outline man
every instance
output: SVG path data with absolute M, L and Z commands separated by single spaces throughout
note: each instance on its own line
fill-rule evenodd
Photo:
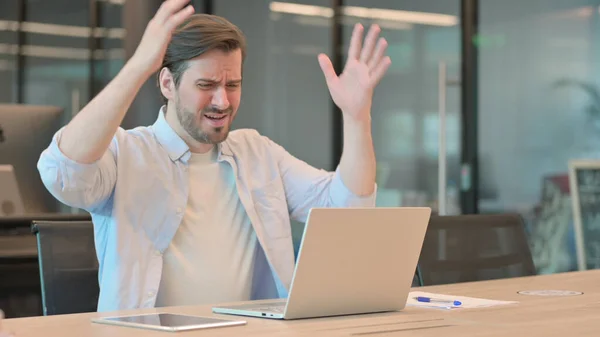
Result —
M 344 147 L 340 165 L 334 173 L 318 170 L 295 158 L 274 142 L 252 130 L 229 131 L 240 104 L 243 62 L 246 52 L 245 38 L 238 28 L 223 18 L 209 15 L 194 15 L 188 0 L 169 0 L 164 2 L 148 25 L 137 50 L 117 76 L 64 127 L 58 131 L 49 147 L 41 155 L 38 166 L 44 184 L 55 197 L 65 204 L 87 210 L 93 217 L 100 286 L 99 311 L 285 297 L 290 286 L 294 265 L 290 218 L 305 221 L 311 207 L 366 207 L 375 205 L 375 157 L 372 143 L 370 110 L 373 90 L 390 66 L 390 58 L 385 56 L 386 41 L 378 38 L 379 27 L 373 26 L 362 45 L 363 26 L 355 26 L 344 71 L 338 77 L 326 55 L 319 55 L 318 60 L 333 99 L 344 114 Z M 141 85 L 156 71 L 164 103 L 153 126 L 124 130 L 119 125 Z

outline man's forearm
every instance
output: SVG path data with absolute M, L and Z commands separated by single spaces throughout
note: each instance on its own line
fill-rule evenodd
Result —
M 92 163 L 99 159 L 106 151 L 124 116 L 141 86 L 149 75 L 142 69 L 128 62 L 115 78 L 91 101 L 79 112 L 63 131 L 59 147 L 66 156 L 80 163 Z
M 365 196 L 374 193 L 376 172 L 376 162 L 373 144 L 370 117 L 368 120 L 360 121 L 344 118 L 343 139 L 343 151 L 339 168 L 342 180 L 347 187 L 356 195 Z

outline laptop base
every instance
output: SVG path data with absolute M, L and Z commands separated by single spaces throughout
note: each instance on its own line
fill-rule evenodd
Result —
M 238 305 L 234 305 L 225 307 L 213 307 L 212 309 L 213 313 L 222 314 L 226 314 L 246 316 L 277 319 L 284 319 L 284 315 L 286 300 L 264 303 L 254 303 Z

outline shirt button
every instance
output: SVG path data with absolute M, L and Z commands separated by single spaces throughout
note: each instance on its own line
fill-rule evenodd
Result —
M 155 250 L 155 252 L 154 252 L 156 256 L 161 256 L 162 254 L 163 253 L 159 250 Z
M 153 291 L 151 291 L 147 293 L 148 297 L 153 297 L 155 294 L 155 292 Z
M 182 214 L 182 208 L 178 207 L 180 208 L 177 208 L 176 212 L 178 213 L 176 214 Z

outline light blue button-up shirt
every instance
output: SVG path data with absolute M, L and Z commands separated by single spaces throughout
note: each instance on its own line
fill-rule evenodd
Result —
M 107 311 L 154 307 L 163 267 L 162 253 L 167 249 L 181 222 L 187 202 L 189 187 L 187 167 L 190 156 L 190 149 L 166 121 L 162 108 L 153 126 L 135 128 L 130 130 L 118 129 L 108 149 L 101 159 L 91 164 L 78 163 L 66 157 L 57 146 L 63 129 L 57 132 L 50 145 L 42 154 L 38 163 L 38 170 L 47 189 L 59 200 L 69 206 L 84 209 L 90 213 L 94 224 L 95 248 L 99 263 L 99 279 L 100 291 L 98 311 Z M 269 268 L 264 268 L 275 281 L 278 297 L 287 297 L 294 267 L 294 254 L 291 234 L 290 219 L 305 222 L 310 209 L 314 207 L 375 207 L 375 192 L 369 196 L 356 196 L 344 185 L 338 171 L 332 172 L 317 169 L 294 157 L 280 146 L 253 130 L 242 129 L 230 132 L 228 138 L 218 146 L 218 160 L 230 163 L 235 174 L 237 191 L 263 250 Z

